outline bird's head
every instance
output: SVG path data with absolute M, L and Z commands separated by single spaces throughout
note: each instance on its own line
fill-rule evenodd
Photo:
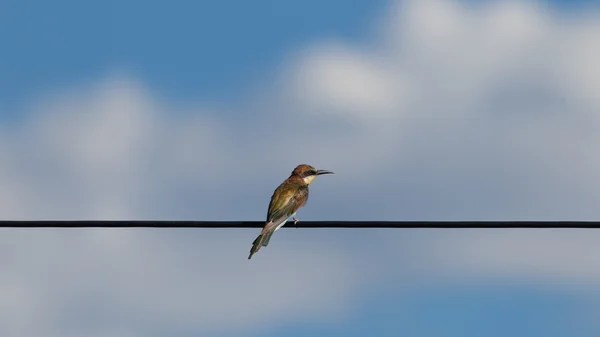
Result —
M 296 167 L 293 171 L 291 175 L 301 177 L 307 185 L 311 183 L 318 175 L 329 174 L 335 173 L 330 171 L 324 170 L 318 170 L 312 166 L 305 164 L 301 164 Z

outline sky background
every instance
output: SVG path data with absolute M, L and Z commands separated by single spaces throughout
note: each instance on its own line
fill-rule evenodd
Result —
M 311 186 L 311 200 L 297 215 L 302 220 L 600 220 L 600 185 L 600 7 L 593 1 L 461 1 L 457 0 L 355 1 L 212 1 L 110 1 L 94 4 L 61 0 L 51 2 L 7 0 L 0 5 L 0 219 L 263 220 L 272 190 L 301 162 L 334 171 L 335 175 L 320 177 Z M 0 336 L 12 337 L 368 336 L 465 337 L 590 337 L 600 335 L 600 231 L 570 229 L 285 229 L 277 231 L 269 245 L 248 261 L 247 254 L 259 230 L 145 229 L 0 229 Z

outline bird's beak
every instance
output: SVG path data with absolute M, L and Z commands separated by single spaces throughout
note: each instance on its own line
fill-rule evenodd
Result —
M 317 175 L 329 174 L 333 174 L 335 173 L 330 171 L 324 170 L 318 170 L 316 174 Z

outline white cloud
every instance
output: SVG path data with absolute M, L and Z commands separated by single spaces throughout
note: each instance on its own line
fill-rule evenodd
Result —
M 161 335 L 160 330 L 165 328 L 174 333 L 204 332 L 240 332 L 246 329 L 259 330 L 273 322 L 284 322 L 290 317 L 302 321 L 334 317 L 345 310 L 344 304 L 360 282 L 360 275 L 354 272 L 340 249 L 330 245 L 326 249 L 304 244 L 309 249 L 298 251 L 299 244 L 284 247 L 275 244 L 269 251 L 273 254 L 263 254 L 250 261 L 245 259 L 248 248 L 249 231 L 238 231 L 211 233 L 189 230 L 97 230 L 3 230 L 1 237 L 3 274 L 0 278 L 0 289 L 4 295 L 0 307 L 0 333 L 4 336 L 41 336 L 66 333 L 85 334 L 89 331 L 101 332 L 124 331 L 146 336 Z
M 299 214 L 301 219 L 388 219 L 495 220 L 598 219 L 600 161 L 596 155 L 600 146 L 599 122 L 600 60 L 598 17 L 567 18 L 537 2 L 491 2 L 474 7 L 453 1 L 413 0 L 390 7 L 382 33 L 366 46 L 321 40 L 294 54 L 278 79 L 240 111 L 208 107 L 195 102 L 169 102 L 130 77 L 114 77 L 38 100 L 21 124 L 0 134 L 0 215 L 8 219 L 262 219 L 271 190 L 301 161 L 338 173 L 313 184 L 308 207 Z M 255 231 L 215 231 L 117 230 L 52 231 L 5 230 L 0 233 L 0 333 L 4 336 L 68 335 L 131 336 L 159 334 L 161 328 L 206 332 L 263 331 L 268 322 L 287 319 L 326 320 L 344 313 L 361 285 L 393 275 L 426 279 L 484 276 L 545 279 L 566 284 L 598 284 L 595 248 L 598 235 L 593 231 L 400 231 L 392 233 L 377 231 L 279 231 L 275 242 L 249 262 L 245 258 Z
M 294 68 L 295 72 L 291 75 L 293 84 L 289 89 L 294 103 L 305 106 L 306 111 L 310 112 L 314 109 L 319 112 L 331 112 L 353 117 L 366 117 L 362 121 L 376 120 L 380 117 L 396 113 L 405 98 L 407 88 L 402 87 L 401 78 L 387 72 L 383 60 L 378 60 L 367 54 L 363 55 L 359 52 L 352 50 L 346 50 L 340 46 L 327 44 L 320 48 L 315 48 L 314 52 L 308 52 Z M 369 114 L 365 115 L 366 110 Z
M 386 277 L 401 277 L 408 286 L 414 286 L 414 282 L 429 284 L 456 282 L 472 279 L 495 280 L 499 282 L 520 282 L 560 286 L 579 295 L 590 291 L 600 285 L 600 272 L 593 266 L 600 257 L 595 247 L 600 239 L 600 235 L 593 230 L 581 229 L 450 229 L 446 230 L 415 230 L 387 233 L 378 238 L 382 248 L 379 253 L 390 259 L 402 261 L 403 271 L 387 270 Z
M 3 230 L 0 236 L 2 274 L 0 278 L 0 336 L 37 336 L 96 333 L 102 336 L 162 335 L 159 330 L 165 327 L 182 332 L 238 332 L 248 329 L 263 330 L 273 321 L 285 321 L 287 317 L 303 320 L 320 320 L 323 316 L 334 317 L 345 310 L 344 303 L 361 282 L 361 277 L 354 272 L 339 248 L 291 245 L 291 250 L 279 250 L 275 242 L 249 262 L 246 258 L 252 241 L 258 231 L 209 231 L 127 230 Z M 183 108 L 162 103 L 135 81 L 125 78 L 111 78 L 90 87 L 58 94 L 56 99 L 45 100 L 35 107 L 31 118 L 3 138 L 1 149 L 0 180 L 6 181 L 0 194 L 2 217 L 9 219 L 128 219 L 161 218 L 230 219 L 241 214 L 229 204 L 213 205 L 228 198 L 222 192 L 227 176 L 243 174 L 236 162 L 234 144 L 215 115 L 194 107 L 188 115 Z M 255 219 L 264 217 L 264 202 L 256 202 L 261 205 L 251 216 Z M 255 176 L 252 170 L 244 179 Z

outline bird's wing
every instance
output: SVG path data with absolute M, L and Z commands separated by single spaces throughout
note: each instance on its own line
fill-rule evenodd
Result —
M 297 211 L 300 207 L 304 206 L 308 198 L 308 186 L 299 184 L 294 188 L 289 188 L 289 186 L 280 186 L 274 193 L 270 203 L 266 221 L 277 224 L 277 225 L 288 218 Z
M 272 234 L 276 230 L 279 225 L 297 211 L 300 207 L 304 206 L 308 198 L 308 186 L 302 184 L 289 182 L 283 183 L 275 190 L 270 202 L 267 217 L 267 221 L 260 234 L 255 240 L 248 259 L 259 250 L 261 246 L 266 246 L 268 243 Z

